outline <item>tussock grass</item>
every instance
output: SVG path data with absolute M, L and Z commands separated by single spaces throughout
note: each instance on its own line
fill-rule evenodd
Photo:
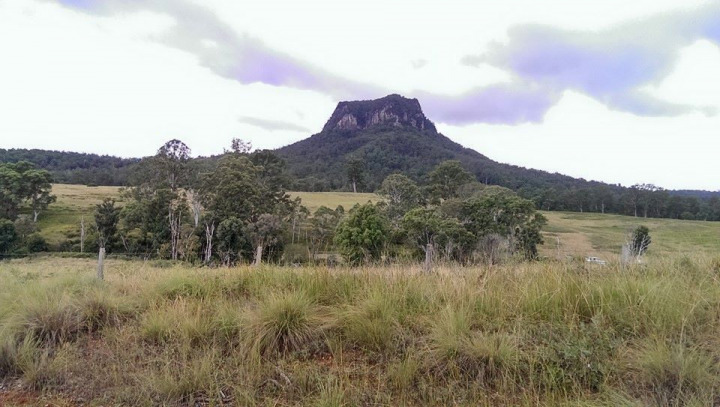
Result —
M 568 262 L 510 263 L 490 268 L 438 267 L 433 274 L 423 274 L 418 266 L 396 266 L 347 269 L 262 267 L 258 268 L 193 269 L 176 264 L 156 268 L 152 263 L 112 260 L 107 262 L 107 282 L 93 281 L 93 262 L 81 259 L 46 259 L 0 262 L 0 380 L 18 380 L 29 389 L 107 404 L 144 405 L 530 405 L 714 405 L 720 398 L 720 338 L 720 277 L 713 257 L 686 255 L 655 259 L 643 265 L 586 269 L 584 264 Z
M 327 322 L 320 307 L 316 304 L 302 291 L 291 291 L 282 293 L 273 293 L 259 302 L 255 308 L 248 312 L 246 319 L 247 328 L 244 335 L 247 344 L 254 354 L 265 356 L 276 354 L 284 355 L 290 352 L 305 349 L 311 349 L 317 345 L 317 341 L 322 340 Z

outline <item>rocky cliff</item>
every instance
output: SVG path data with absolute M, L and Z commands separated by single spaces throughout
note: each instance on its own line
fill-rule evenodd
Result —
M 410 99 L 394 94 L 379 99 L 362 101 L 348 101 L 340 102 L 324 127 L 323 132 L 335 130 L 352 131 L 361 130 L 378 125 L 388 125 L 396 127 L 408 127 L 433 133 L 437 132 L 433 123 L 426 118 L 417 99 Z

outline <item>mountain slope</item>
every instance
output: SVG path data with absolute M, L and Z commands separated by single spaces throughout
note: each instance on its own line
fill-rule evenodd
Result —
M 548 188 L 555 186 L 564 188 L 592 184 L 584 180 L 495 162 L 474 150 L 466 148 L 437 132 L 433 123 L 425 117 L 417 100 L 391 95 L 380 99 L 368 101 L 340 102 L 321 132 L 306 139 L 277 150 L 278 154 L 286 160 L 289 170 L 298 180 L 298 187 L 307 190 L 332 190 L 346 188 L 345 163 L 351 157 L 362 159 L 366 165 L 366 191 L 374 190 L 388 174 L 401 172 L 419 181 L 435 166 L 444 160 L 457 159 L 482 182 L 501 185 L 516 189 L 524 187 Z

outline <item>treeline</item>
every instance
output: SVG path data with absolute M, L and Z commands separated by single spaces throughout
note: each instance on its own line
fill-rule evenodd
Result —
M 531 200 L 540 210 L 609 213 L 643 217 L 653 217 L 695 220 L 720 221 L 720 193 L 707 191 L 672 191 L 650 184 L 638 184 L 629 188 L 497 163 L 440 135 L 417 132 L 406 129 L 390 129 L 380 126 L 349 137 L 338 132 L 320 133 L 298 144 L 277 151 L 277 155 L 288 164 L 283 173 L 285 189 L 300 191 L 317 191 L 354 190 L 368 192 L 377 191 L 385 178 L 392 173 L 402 173 L 421 186 L 429 183 L 429 174 L 436 165 L 446 160 L 457 159 L 480 183 L 507 187 L 522 197 Z M 90 154 L 38 150 L 0 149 L 0 162 L 11 163 L 26 161 L 50 172 L 55 183 L 133 186 L 146 175 L 140 165 L 141 159 L 128 159 Z M 214 169 L 222 156 L 188 158 L 187 165 L 190 173 L 206 173 Z
M 651 184 L 637 184 L 628 188 L 599 184 L 591 186 L 565 189 L 561 188 L 535 189 L 531 187 L 524 187 L 517 190 L 520 195 L 533 201 L 537 208 L 544 210 L 607 213 L 612 213 L 638 217 L 670 218 L 674 219 L 695 220 L 720 221 L 720 198 L 715 194 L 708 192 L 699 196 L 684 192 L 669 191 Z
M 442 163 L 430 173 L 430 183 L 421 187 L 405 175 L 393 174 L 383 182 L 379 192 L 385 199 L 378 204 L 366 203 L 349 209 L 321 207 L 311 214 L 298 198 L 291 200 L 286 187 L 291 181 L 285 170 L 285 163 L 271 151 L 250 152 L 247 144 L 235 139 L 230 150 L 201 170 L 189 157 L 190 149 L 179 140 L 170 140 L 155 155 L 138 163 L 136 183 L 123 191 L 123 206 L 108 198 L 96 207 L 94 223 L 86 228 L 81 241 L 71 241 L 68 248 L 75 250 L 125 253 L 132 255 L 214 265 L 259 264 L 268 261 L 290 264 L 339 261 L 336 252 L 350 265 L 372 262 L 423 259 L 427 270 L 438 260 L 467 264 L 481 262 L 494 263 L 512 255 L 531 260 L 537 257 L 537 245 L 541 243 L 540 230 L 546 220 L 535 211 L 533 203 L 504 188 L 483 186 L 455 160 Z
M 134 158 L 127 159 L 112 156 L 69 152 L 52 151 L 35 149 L 0 149 L 0 163 L 15 163 L 23 161 L 31 163 L 50 172 L 54 183 L 93 185 L 123 186 L 127 184 L 135 165 L 141 160 Z

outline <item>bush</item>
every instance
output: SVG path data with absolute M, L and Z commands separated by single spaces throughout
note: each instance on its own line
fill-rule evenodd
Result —
M 44 238 L 38 234 L 33 234 L 28 236 L 26 240 L 25 245 L 28 251 L 32 253 L 45 252 L 49 250 L 49 246 Z

